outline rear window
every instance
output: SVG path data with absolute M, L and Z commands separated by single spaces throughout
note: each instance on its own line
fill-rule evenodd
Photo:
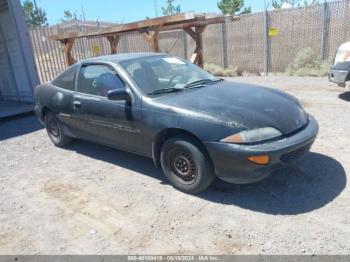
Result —
M 74 65 L 66 71 L 60 75 L 55 79 L 52 82 L 53 85 L 69 90 L 74 91 L 75 89 L 75 82 L 78 65 Z

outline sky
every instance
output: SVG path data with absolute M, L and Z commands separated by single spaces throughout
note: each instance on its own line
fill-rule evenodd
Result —
M 161 7 L 165 6 L 166 0 L 36 0 L 38 6 L 44 9 L 47 15 L 48 21 L 50 25 L 59 23 L 63 15 L 65 9 L 77 14 L 78 19 L 82 18 L 82 8 L 84 11 L 86 20 L 113 22 L 121 23 L 125 23 L 144 19 L 148 17 L 152 18 L 156 16 L 156 9 L 159 16 L 162 16 Z M 221 12 L 217 7 L 217 0 L 175 0 L 175 4 L 181 6 L 181 12 L 189 12 L 193 11 L 198 13 L 203 12 Z M 264 0 L 245 0 L 245 6 L 252 6 L 252 12 L 263 11 Z

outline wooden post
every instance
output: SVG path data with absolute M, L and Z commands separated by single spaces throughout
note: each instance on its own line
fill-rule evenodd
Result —
M 68 65 L 68 66 L 72 65 L 76 63 L 76 61 L 72 55 L 71 53 L 75 38 L 66 38 L 68 39 L 61 40 L 61 42 L 64 46 L 64 52 L 66 57 L 66 61 Z
M 205 28 L 205 26 L 196 26 L 195 28 L 195 32 L 193 29 L 189 28 L 185 28 L 185 30 L 191 37 L 196 43 L 196 47 L 194 52 L 191 58 L 191 62 L 197 64 L 199 67 L 204 68 L 203 46 L 203 43 L 202 34 Z
M 112 36 L 108 36 L 106 37 L 110 44 L 111 50 L 111 54 L 116 54 L 117 52 L 118 45 L 120 40 L 120 36 L 118 35 L 114 35 Z
M 204 64 L 203 49 L 203 43 L 202 34 L 205 28 L 204 26 L 200 26 L 196 27 L 196 51 L 195 51 L 197 54 L 197 65 L 202 68 L 204 68 Z
M 149 42 L 151 47 L 152 51 L 156 52 L 160 52 L 160 50 L 158 40 L 159 30 L 157 29 L 153 29 L 153 30 L 146 32 L 143 33 L 144 38 Z
M 152 31 L 150 32 L 151 36 L 151 40 L 150 41 L 152 50 L 155 52 L 160 52 L 160 50 L 158 40 L 159 31 Z

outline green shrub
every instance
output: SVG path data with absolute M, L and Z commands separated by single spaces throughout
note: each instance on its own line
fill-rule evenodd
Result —
M 245 77 L 260 76 L 262 75 L 258 72 L 244 71 L 240 74 L 238 74 L 243 76 Z
M 239 76 L 238 75 L 237 68 L 231 67 L 229 67 L 225 69 L 215 64 L 207 63 L 204 65 L 204 69 L 210 73 L 216 76 L 229 77 Z
M 286 72 L 288 75 L 293 76 L 326 76 L 330 65 L 328 61 L 322 61 L 315 50 L 309 47 L 307 48 L 301 49 L 291 64 L 287 67 Z

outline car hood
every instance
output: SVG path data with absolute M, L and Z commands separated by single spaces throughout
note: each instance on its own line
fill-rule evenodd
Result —
M 274 89 L 242 83 L 224 81 L 213 85 L 196 89 L 192 89 L 169 95 L 164 95 L 157 98 L 158 102 L 168 106 L 172 107 L 174 111 L 178 110 L 185 111 L 190 114 L 194 114 L 199 117 L 219 122 L 227 126 L 231 126 L 242 130 L 268 126 L 277 128 L 286 135 L 300 128 L 307 123 L 307 115 L 297 100 L 288 94 Z

